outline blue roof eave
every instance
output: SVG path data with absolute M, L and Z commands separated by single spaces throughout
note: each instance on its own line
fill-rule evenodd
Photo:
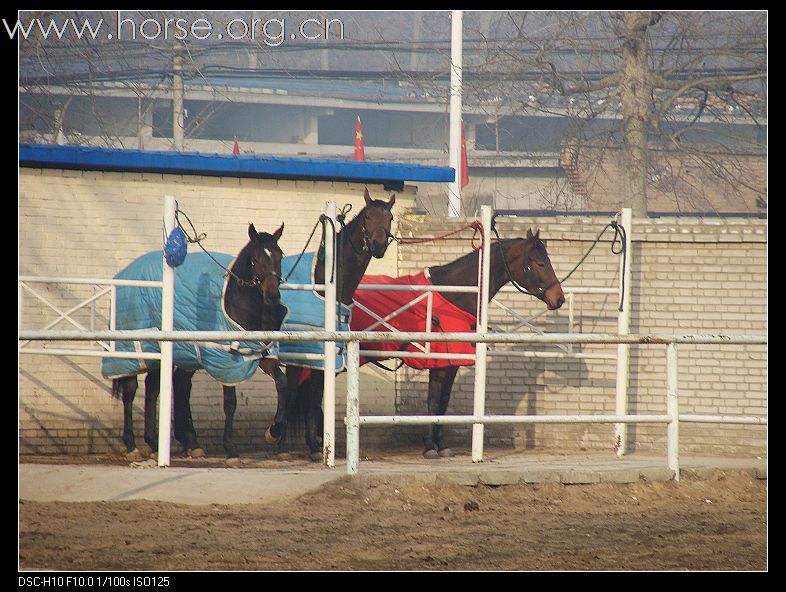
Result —
M 299 180 L 334 180 L 363 183 L 450 182 L 455 179 L 455 172 L 453 168 L 399 163 L 268 156 L 264 155 L 238 155 L 186 152 L 133 150 L 110 148 L 37 144 L 21 144 L 19 148 L 19 163 L 21 167 L 111 171 L 120 172 L 146 172 L 189 175 L 267 178 Z

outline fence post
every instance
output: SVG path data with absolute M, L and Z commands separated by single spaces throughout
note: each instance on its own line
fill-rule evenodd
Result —
M 620 222 L 625 230 L 624 256 L 620 255 L 620 295 L 623 305 L 618 317 L 618 335 L 624 335 L 629 334 L 631 304 L 630 299 L 630 288 L 632 260 L 632 212 L 631 208 L 623 208 Z M 625 415 L 627 411 L 630 355 L 630 344 L 617 344 L 616 394 L 615 413 L 619 415 Z M 623 456 L 626 452 L 627 424 L 615 424 L 615 431 L 614 448 L 618 456 Z
M 335 371 L 336 353 L 336 341 L 325 341 L 324 346 L 324 374 L 323 401 L 323 464 L 331 468 L 335 466 L 335 391 L 336 375 Z M 324 278 L 325 288 L 324 310 L 325 316 L 325 330 L 333 333 L 337 330 L 336 322 L 337 318 L 336 306 L 337 302 L 336 285 L 335 244 L 335 229 L 337 209 L 335 202 L 326 202 L 325 214 L 333 223 L 326 225 Z
M 488 329 L 489 293 L 491 237 L 491 207 L 484 204 L 481 208 L 481 221 L 483 229 L 483 249 L 479 258 L 480 268 L 480 282 L 478 294 L 478 308 L 479 314 L 477 328 L 478 333 L 486 333 Z M 473 415 L 480 416 L 485 414 L 487 343 L 476 343 Z M 483 461 L 484 433 L 484 424 L 473 424 L 472 431 L 472 462 L 479 462 Z
M 359 418 L 359 358 L 360 344 L 356 341 L 349 341 L 347 347 L 347 391 L 346 414 L 346 458 L 348 475 L 354 475 L 358 474 L 359 454 L 359 433 L 360 429 Z
M 667 346 L 667 414 L 671 419 L 667 431 L 667 445 L 668 465 L 670 469 L 674 471 L 674 480 L 679 481 L 680 472 L 679 463 L 679 412 L 678 389 L 678 364 L 677 347 L 675 343 L 669 343 Z
M 161 341 L 160 346 L 161 355 L 160 366 L 160 391 L 158 417 L 159 421 L 158 430 L 158 467 L 166 467 L 170 465 L 170 436 L 172 416 L 173 341 Z M 162 312 L 161 331 L 172 331 L 174 318 L 174 289 L 175 271 L 167 262 L 162 251 Z M 163 221 L 165 238 L 175 228 L 176 220 L 176 201 L 174 196 L 166 195 Z

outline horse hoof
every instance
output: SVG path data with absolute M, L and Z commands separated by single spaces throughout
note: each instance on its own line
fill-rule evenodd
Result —
M 440 456 L 438 452 L 434 449 L 428 449 L 430 450 L 425 450 L 423 453 L 423 457 L 426 459 L 432 460 L 440 458 Z
M 146 457 L 138 447 L 127 453 L 125 457 L 127 461 L 132 462 L 137 462 L 142 460 L 146 458 Z
M 206 452 L 203 448 L 199 447 L 191 450 L 187 452 L 187 455 L 191 458 L 202 458 L 206 456 Z
M 265 432 L 265 433 L 264 437 L 267 444 L 275 445 L 279 443 L 281 439 L 281 437 L 276 438 L 272 434 L 270 426 Z
M 454 454 L 451 449 L 447 448 L 442 449 L 438 451 L 438 456 L 442 458 L 449 458 L 454 456 Z
M 288 461 L 293 459 L 293 457 L 292 453 L 288 452 L 279 452 L 276 454 L 276 458 L 281 461 Z
M 157 451 L 151 451 L 150 455 L 150 459 L 157 461 L 158 454 Z
M 311 452 L 309 456 L 311 461 L 315 463 L 321 463 L 323 460 L 323 456 L 321 451 L 317 452 Z
M 242 461 L 241 461 L 240 457 L 236 456 L 232 457 L 228 457 L 226 460 L 226 464 L 229 466 L 233 467 L 238 466 L 240 465 Z

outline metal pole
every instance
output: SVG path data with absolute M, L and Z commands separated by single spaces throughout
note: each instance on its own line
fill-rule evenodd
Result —
M 477 328 L 478 333 L 487 333 L 488 325 L 488 305 L 490 290 L 489 284 L 490 280 L 491 222 L 491 207 L 484 204 L 481 208 L 481 221 L 483 228 L 483 246 L 480 259 L 481 279 L 478 296 L 479 314 Z M 485 414 L 487 343 L 476 343 L 476 354 L 473 415 L 480 416 Z M 473 424 L 472 433 L 472 462 L 479 462 L 483 461 L 484 429 L 484 424 Z
M 568 333 L 571 334 L 573 333 L 573 328 L 575 323 L 574 306 L 574 300 L 573 293 L 567 293 L 566 298 L 568 302 Z M 568 344 L 567 348 L 567 352 L 571 354 L 573 353 L 573 344 Z
M 455 170 L 455 179 L 448 184 L 448 216 L 457 217 L 461 215 L 461 176 L 460 172 L 461 160 L 461 129 L 462 107 L 462 31 L 463 11 L 451 11 L 451 48 L 450 91 L 450 118 L 449 141 L 449 166 Z
M 170 466 L 170 437 L 172 414 L 172 398 L 173 342 L 161 342 L 160 383 L 159 417 L 158 434 L 158 466 L 163 467 Z M 167 264 L 162 252 L 162 278 L 163 282 L 162 295 L 162 331 L 172 331 L 174 323 L 174 269 Z M 165 195 L 165 208 L 163 221 L 166 236 L 175 227 L 176 221 L 175 217 L 176 205 L 175 196 Z
M 328 467 L 334 467 L 335 463 L 335 385 L 336 341 L 325 341 L 324 349 L 323 426 L 323 463 Z M 326 202 L 325 215 L 334 223 L 327 226 L 325 241 L 325 280 L 325 331 L 337 331 L 337 317 L 336 310 L 337 298 L 335 281 L 337 272 L 335 262 L 335 236 L 333 232 L 335 228 L 337 208 L 335 202 Z
M 679 481 L 679 414 L 678 391 L 678 365 L 677 346 L 673 343 L 667 344 L 667 414 L 670 418 L 670 422 L 667 429 L 667 447 L 668 465 L 674 472 L 674 480 Z
M 630 298 L 630 288 L 632 260 L 632 212 L 631 208 L 622 208 L 621 222 L 626 232 L 625 256 L 620 255 L 620 297 L 623 303 L 622 309 L 618 316 L 618 335 L 629 335 L 631 303 Z M 624 415 L 627 409 L 630 359 L 630 346 L 626 344 L 617 344 L 617 359 L 615 409 L 616 415 Z M 618 423 L 615 427 L 614 447 L 617 455 L 622 457 L 626 452 L 627 425 Z
M 184 84 L 182 74 L 183 57 L 179 48 L 175 48 L 173 60 L 173 135 L 174 147 L 176 151 L 183 151 L 184 147 Z
M 346 416 L 346 458 L 348 475 L 354 475 L 358 474 L 359 456 L 359 436 L 360 428 L 359 405 L 359 342 L 352 341 L 348 343 L 347 352 L 347 393 Z

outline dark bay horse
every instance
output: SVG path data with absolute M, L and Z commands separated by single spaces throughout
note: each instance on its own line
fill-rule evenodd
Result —
M 257 232 L 253 224 L 249 224 L 248 235 L 250 240 L 239 253 L 230 267 L 223 300 L 223 311 L 234 323 L 249 331 L 279 330 L 284 310 L 280 302 L 281 261 L 283 255 L 278 243 L 284 228 L 284 223 L 273 234 Z M 204 455 L 204 450 L 197 444 L 189 405 L 191 378 L 196 369 L 183 369 L 176 365 L 173 376 L 175 437 L 183 446 L 187 454 L 195 457 Z M 136 445 L 133 430 L 132 405 L 137 388 L 137 375 L 118 377 L 113 380 L 113 394 L 122 398 L 124 409 L 123 439 L 131 459 L 144 457 Z M 145 368 L 145 419 L 144 440 L 153 452 L 157 452 L 156 409 L 160 383 L 160 372 L 157 366 Z M 234 388 L 225 386 L 224 410 L 226 415 L 224 435 L 224 444 L 229 458 L 237 456 L 232 442 L 233 420 L 236 403 Z M 285 376 L 274 360 L 262 358 L 258 365 L 274 379 L 277 389 L 286 392 Z M 200 265 L 210 273 L 221 273 L 220 264 L 199 254 L 188 256 L 193 259 L 201 255 L 204 260 Z M 179 361 L 176 354 L 175 365 Z M 211 267 L 219 268 L 218 272 Z
M 337 301 L 348 306 L 352 304 L 354 294 L 372 258 L 379 259 L 383 257 L 391 241 L 392 210 L 395 200 L 395 193 L 387 201 L 371 199 L 367 189 L 364 193 L 365 206 L 337 235 Z M 321 407 L 324 382 L 324 371 L 306 368 L 290 363 L 285 367 L 289 394 L 286 411 L 279 406 L 276 423 L 269 427 L 265 436 L 268 443 L 279 444 L 279 452 L 286 452 L 286 444 L 283 439 L 286 423 L 302 415 L 305 421 L 305 437 L 311 459 L 317 462 L 322 460 L 322 445 L 323 416 Z M 315 283 L 324 283 L 325 277 L 324 258 L 317 257 L 314 278 Z M 277 420 L 286 417 L 283 423 Z
M 539 236 L 539 229 L 534 235 L 529 229 L 526 238 L 503 239 L 492 243 L 490 261 L 489 299 L 493 298 L 505 284 L 511 282 L 536 296 L 551 310 L 559 309 L 565 300 L 561 285 L 554 271 L 544 243 Z M 440 360 L 432 367 L 422 364 L 423 360 L 418 360 L 419 364 L 408 364 L 420 368 L 429 367 L 429 381 L 427 401 L 428 413 L 432 415 L 444 415 L 447 409 L 454 381 L 460 365 L 468 365 L 474 362 L 457 363 L 450 360 Z M 432 285 L 448 285 L 471 286 L 476 284 L 480 254 L 479 250 L 469 253 L 450 263 L 428 268 Z M 424 438 L 424 457 L 431 459 L 453 455 L 444 442 L 443 425 L 433 425 L 428 428 Z M 456 293 L 446 292 L 439 295 L 474 320 L 477 309 L 477 293 Z M 356 318 L 359 312 L 356 306 L 353 316 L 352 330 L 361 330 L 371 324 L 363 321 L 356 326 Z M 362 349 L 372 350 L 396 349 L 380 347 L 384 344 L 369 343 L 360 345 Z M 423 326 L 409 330 L 423 331 Z M 385 310 L 381 317 L 394 311 Z M 376 330 L 386 330 L 383 326 Z

